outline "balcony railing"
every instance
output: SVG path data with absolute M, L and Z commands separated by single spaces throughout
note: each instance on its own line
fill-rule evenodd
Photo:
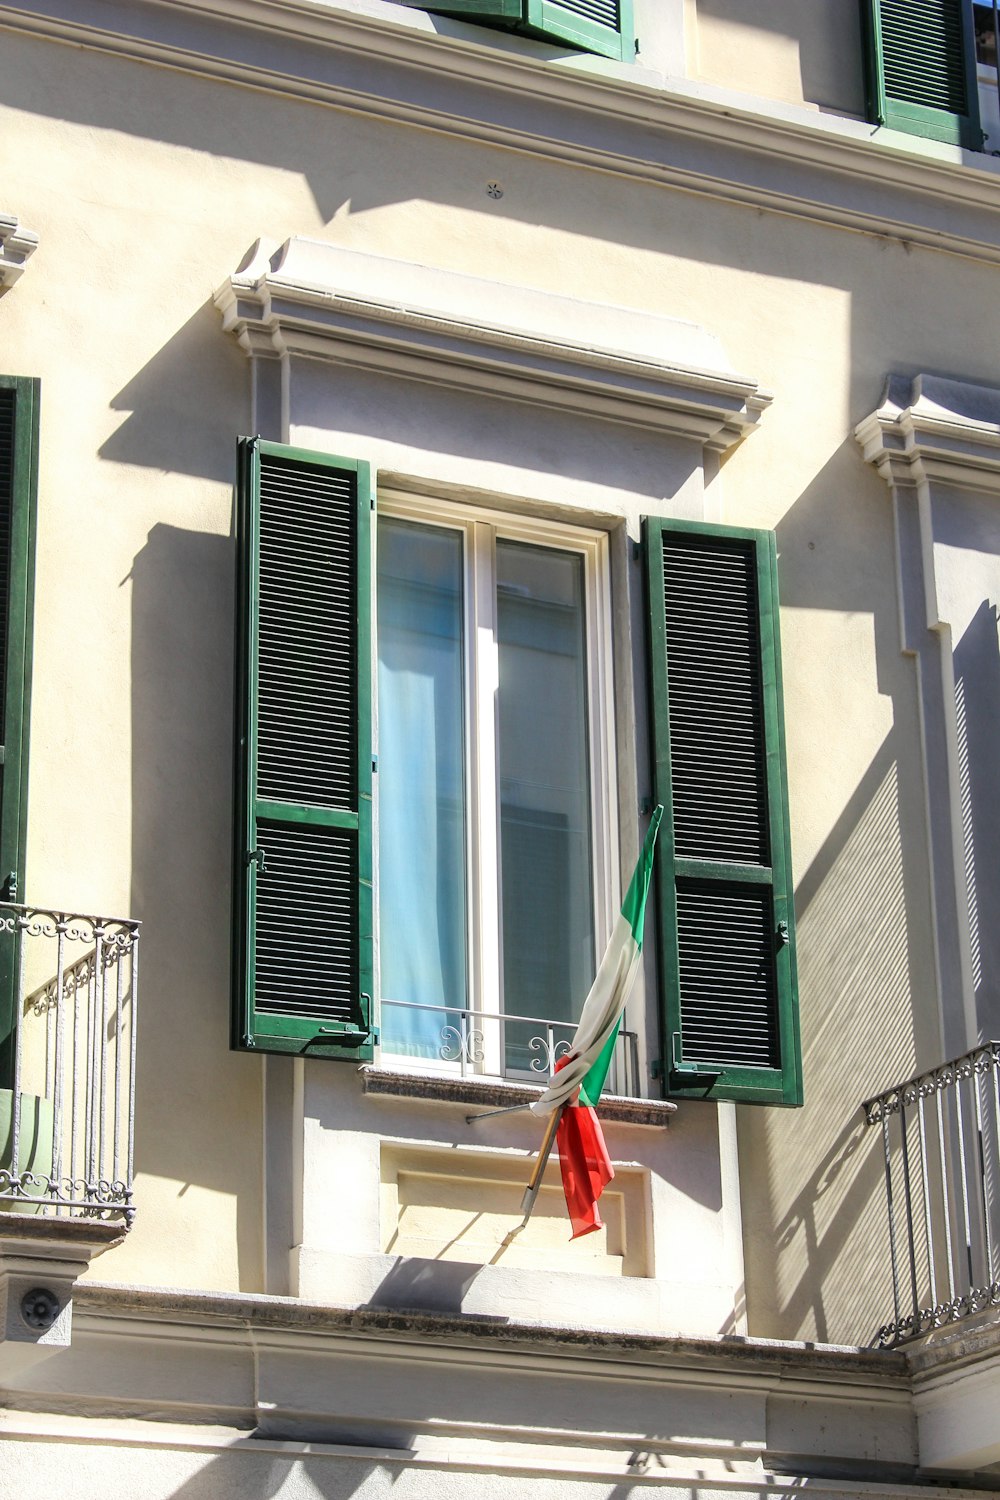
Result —
M 0 1210 L 56 1216 L 120 1218 L 129 1224 L 133 1216 L 134 1090 L 139 923 L 0 902 L 0 985 L 12 987 L 15 1023 L 13 1038 L 4 1048 L 4 1088 L 0 1089 Z
M 421 1068 L 453 1072 L 459 1076 L 502 1077 L 516 1081 L 542 1084 L 551 1074 L 558 1059 L 569 1052 L 577 1024 L 511 1014 L 487 1013 L 426 1004 L 382 999 L 382 1056 L 401 1058 Z M 631 1097 L 638 1095 L 639 1066 L 636 1032 L 621 1029 L 619 1033 L 606 1084 L 606 1092 Z
M 885 1348 L 1000 1304 L 1000 1042 L 987 1042 L 947 1064 L 911 1079 L 864 1103 L 867 1124 L 880 1129 L 884 1164 L 894 1317 L 878 1330 L 876 1342 Z

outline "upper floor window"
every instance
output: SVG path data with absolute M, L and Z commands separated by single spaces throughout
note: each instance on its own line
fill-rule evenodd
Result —
M 250 439 L 241 442 L 237 521 L 237 810 L 235 823 L 233 1042 L 240 1048 L 369 1060 L 378 1046 L 419 1066 L 535 1077 L 548 1070 L 557 1040 L 571 1036 L 618 906 L 617 788 L 607 538 L 599 530 L 388 493 L 376 527 L 369 464 Z M 774 535 L 766 532 L 648 517 L 645 530 L 649 690 L 642 658 L 617 662 L 623 703 L 636 666 L 651 728 L 652 796 L 666 808 L 657 861 L 661 1066 L 670 1093 L 792 1104 L 802 1100 L 782 723 Z M 622 1066 L 615 1088 L 646 1091 Z M 381 950 L 381 991 L 376 987 L 376 932 Z M 378 745 L 378 818 L 372 793 Z
M 510 30 L 617 59 L 627 61 L 635 54 L 635 38 L 631 0 L 441 0 L 437 3 L 428 3 L 424 0 L 401 0 L 405 5 L 495 28 Z

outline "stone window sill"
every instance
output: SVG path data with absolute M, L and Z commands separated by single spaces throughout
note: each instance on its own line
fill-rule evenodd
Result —
M 543 1087 L 490 1078 L 432 1075 L 398 1068 L 365 1064 L 359 1068 L 365 1093 L 430 1102 L 497 1109 L 529 1104 L 542 1095 Z M 678 1106 L 671 1101 L 603 1096 L 598 1111 L 602 1121 L 632 1125 L 666 1127 Z

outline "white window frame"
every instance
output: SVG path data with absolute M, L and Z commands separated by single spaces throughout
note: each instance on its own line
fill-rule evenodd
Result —
M 498 508 L 428 497 L 394 489 L 378 490 L 377 515 L 457 531 L 463 535 L 463 594 L 465 731 L 468 1011 L 472 1041 L 457 1060 L 419 1059 L 380 1049 L 380 1062 L 434 1075 L 504 1077 L 502 1021 L 474 1019 L 501 1015 L 503 994 L 499 851 L 498 718 L 495 701 L 499 682 L 495 546 L 498 538 L 566 551 L 583 558 L 595 946 L 594 967 L 599 962 L 620 905 L 610 554 L 607 532 L 569 521 L 544 519 Z M 538 1082 L 548 1073 L 548 1063 L 540 1055 Z M 378 672 L 377 623 L 372 656 Z

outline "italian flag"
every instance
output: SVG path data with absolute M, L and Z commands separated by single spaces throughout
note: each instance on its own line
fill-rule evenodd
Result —
M 529 1107 L 542 1117 L 561 1110 L 557 1138 L 564 1190 L 575 1238 L 602 1228 L 597 1199 L 614 1174 L 595 1107 L 600 1099 L 616 1045 L 625 1004 L 640 963 L 645 908 L 650 884 L 655 843 L 663 812 L 662 804 L 655 809 L 628 890 L 579 1022 L 569 1053 L 559 1060 L 547 1091 Z

